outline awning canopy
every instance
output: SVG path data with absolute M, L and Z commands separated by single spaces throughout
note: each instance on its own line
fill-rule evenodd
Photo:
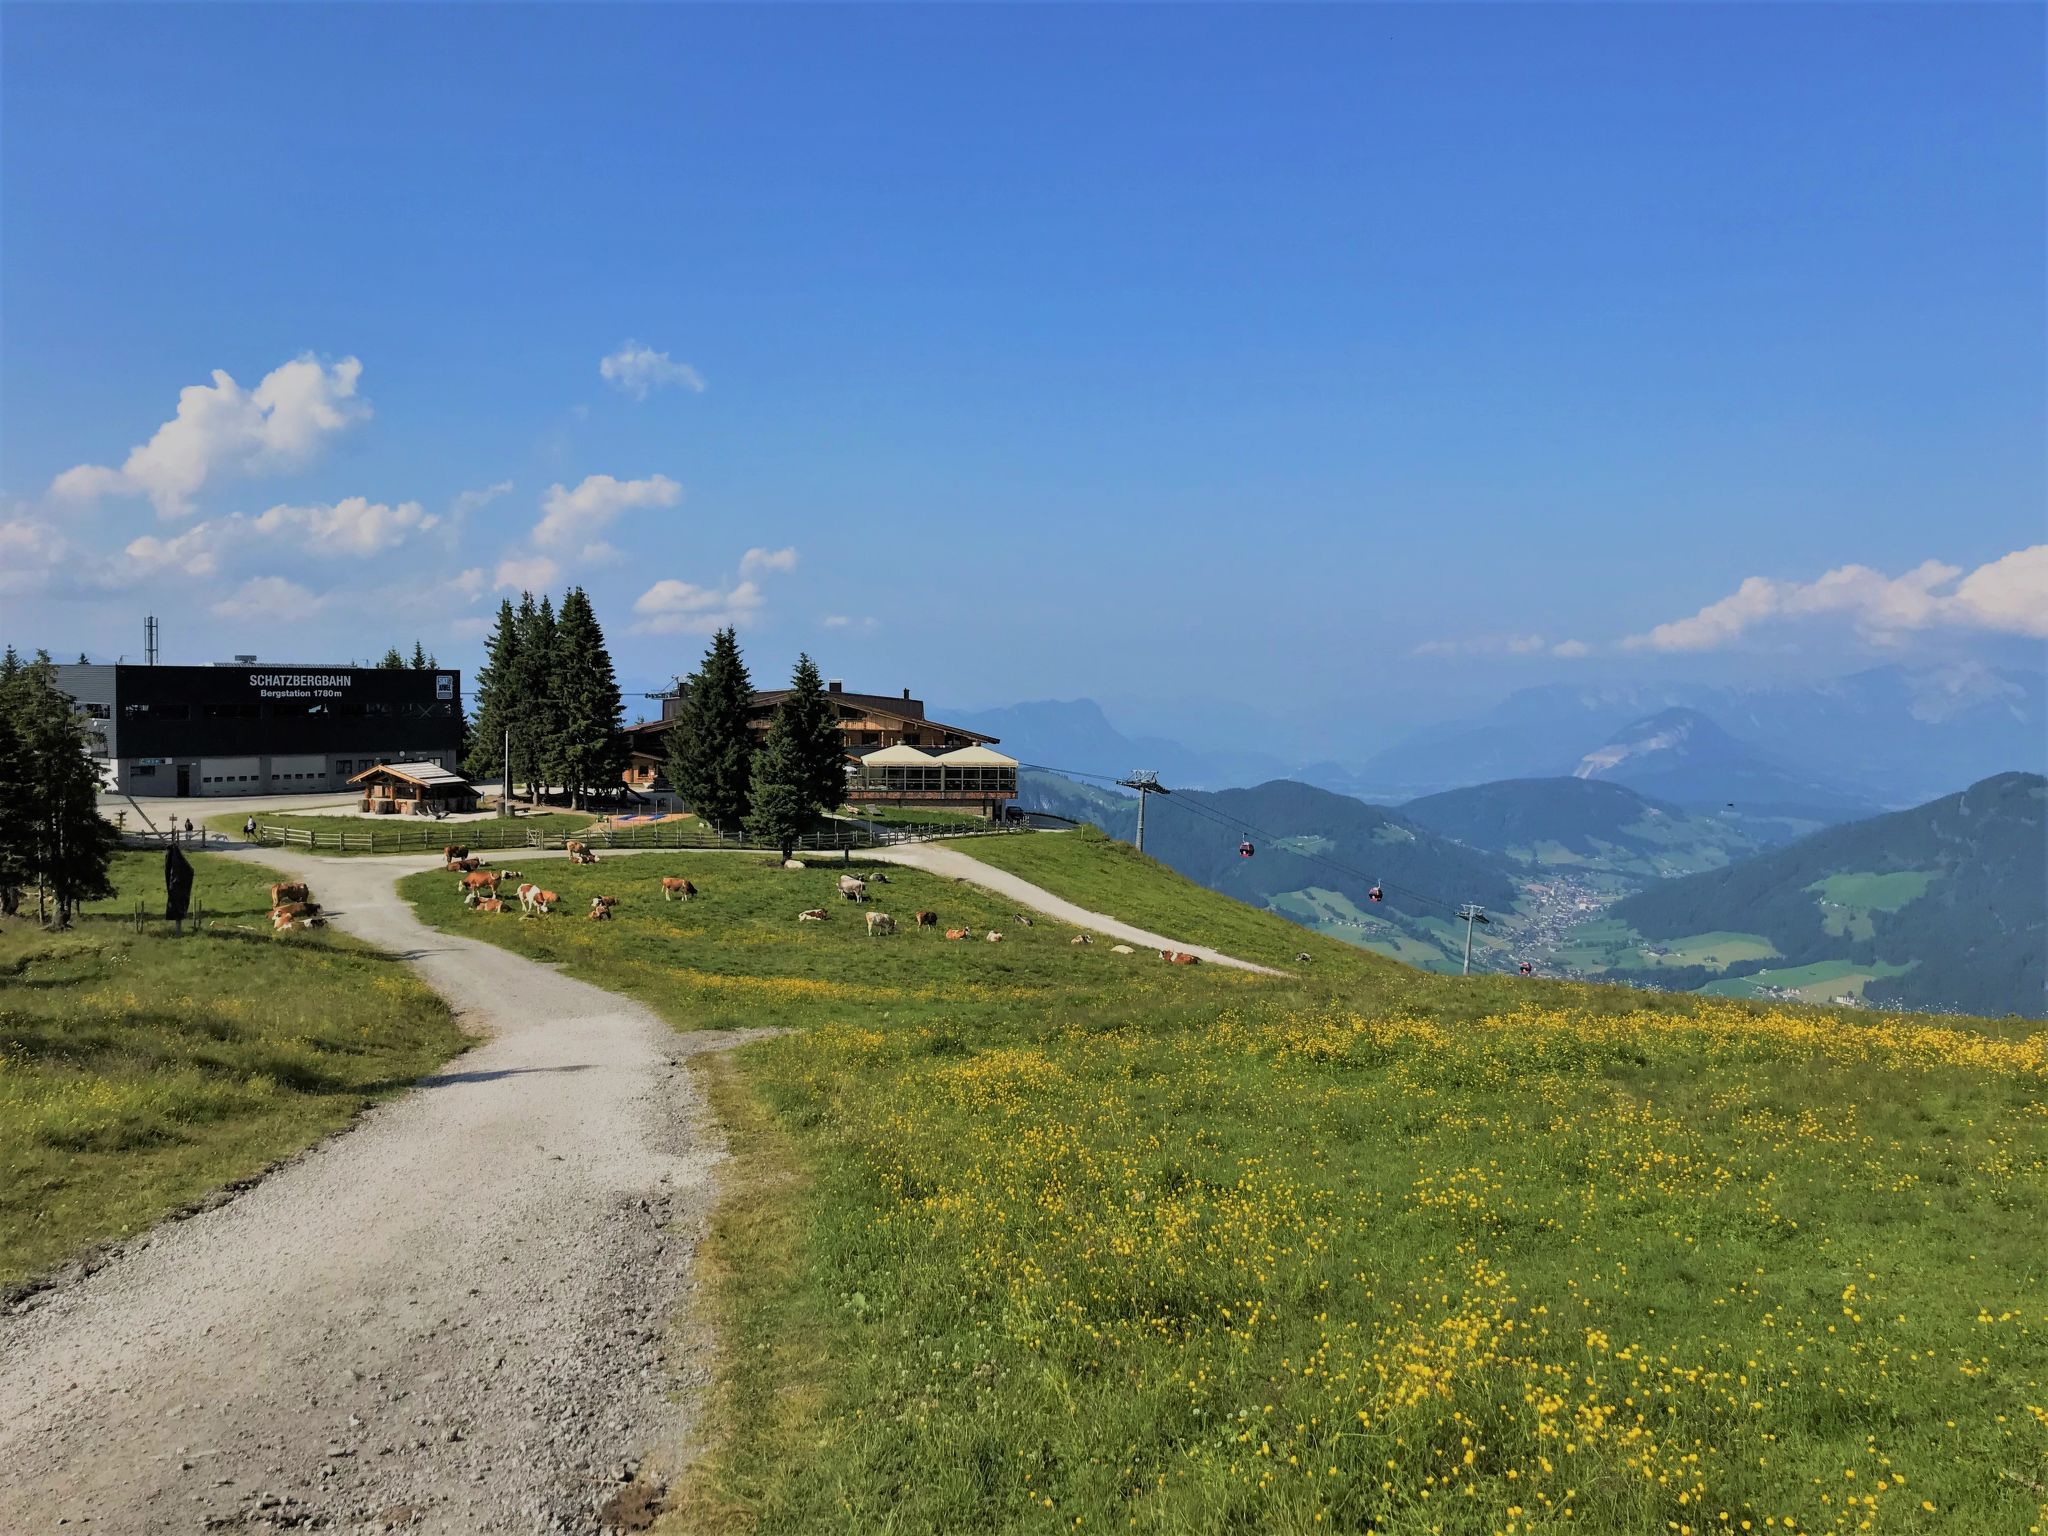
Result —
M 1019 766 L 1018 760 L 1002 754 L 984 746 L 970 745 L 943 753 L 935 760 L 942 765 L 963 767 L 974 766 L 1015 768 Z
M 874 750 L 862 756 L 859 760 L 863 767 L 878 767 L 907 766 L 927 767 L 950 759 L 950 755 L 946 758 L 941 758 L 908 745 L 898 744 Z

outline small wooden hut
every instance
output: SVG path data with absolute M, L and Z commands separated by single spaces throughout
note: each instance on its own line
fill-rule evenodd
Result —
M 479 793 L 462 775 L 431 761 L 376 765 L 348 779 L 349 786 L 361 788 L 361 810 L 367 814 L 431 815 L 435 813 L 470 812 L 478 809 Z

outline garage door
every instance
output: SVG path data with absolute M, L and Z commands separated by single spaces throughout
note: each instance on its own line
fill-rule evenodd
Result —
M 326 760 L 325 755 L 297 755 L 293 756 L 273 756 L 270 760 L 270 789 L 280 792 L 302 792 L 322 790 L 327 787 Z
M 257 757 L 201 758 L 194 791 L 201 795 L 228 795 L 261 792 L 268 788 L 259 776 L 262 761 Z

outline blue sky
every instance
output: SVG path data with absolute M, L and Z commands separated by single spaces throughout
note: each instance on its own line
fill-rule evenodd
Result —
M 1460 702 L 1562 677 L 1756 677 L 1965 653 L 2038 662 L 2047 612 L 2043 13 L 2028 6 L 1528 7 L 1353 8 L 7 7 L 0 204 L 0 629 L 15 644 L 135 653 L 144 611 L 163 615 L 169 659 L 334 659 L 414 638 L 469 667 L 501 580 L 587 585 L 635 686 L 691 666 L 708 625 L 732 616 L 761 675 L 810 650 L 831 675 L 967 706 L 1093 694 L 1162 729 L 1208 694 L 1299 724 L 1343 710 L 1393 729 Z

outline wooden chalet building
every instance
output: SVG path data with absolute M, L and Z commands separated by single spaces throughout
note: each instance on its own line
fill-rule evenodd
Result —
M 848 758 L 848 802 L 972 810 L 991 817 L 1016 796 L 1017 761 L 992 750 L 999 738 L 926 718 L 924 703 L 904 689 L 899 697 L 848 693 L 839 680 L 830 680 L 826 691 L 837 711 L 842 745 Z M 681 694 L 663 695 L 663 718 L 629 727 L 626 785 L 643 794 L 659 795 L 669 790 L 664 771 L 667 733 L 681 713 Z M 788 689 L 756 692 L 750 722 L 757 737 L 764 739 Z
M 475 812 L 479 805 L 479 794 L 465 778 L 433 761 L 376 764 L 348 779 L 348 785 L 361 791 L 360 809 L 366 814 L 430 815 L 437 811 L 447 813 Z

